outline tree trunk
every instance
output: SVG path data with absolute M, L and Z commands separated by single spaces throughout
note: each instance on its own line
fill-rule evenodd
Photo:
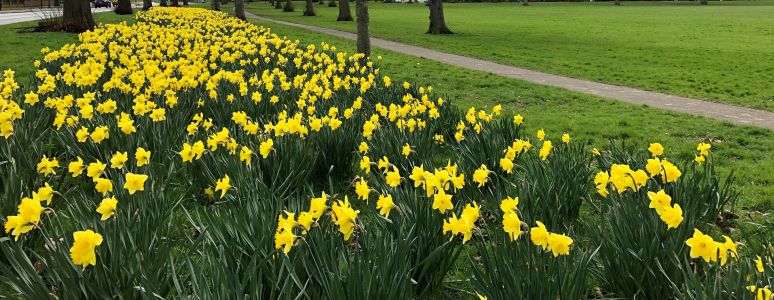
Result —
M 115 13 L 119 15 L 123 15 L 132 14 L 132 9 L 130 0 L 118 0 L 118 2 L 114 11 Z
M 523 6 L 528 6 L 529 4 L 528 0 L 523 0 L 521 1 Z
M 59 7 L 61 5 L 60 0 L 54 0 L 54 5 L 55 7 Z M 2 2 L 1 0 L 0 2 Z M 1 3 L 0 5 L 1 7 Z
M 356 0 L 357 28 L 357 52 L 362 53 L 366 55 L 366 57 L 370 56 L 370 41 L 368 29 L 369 25 L 369 17 L 367 4 L 366 0 Z
M 294 9 L 293 5 L 292 0 L 287 0 L 283 9 L 283 12 L 293 12 L 294 10 Z
M 179 1 L 177 0 L 170 0 L 171 4 L 171 6 L 175 7 L 179 7 Z
M 614 0 L 614 5 L 619 6 L 620 6 L 620 0 Z
M 274 8 L 277 9 L 283 9 L 281 0 L 273 0 L 275 1 L 275 5 Z
M 143 0 L 143 6 L 142 10 L 149 10 L 152 6 L 152 0 Z
M 235 0 L 235 16 L 240 19 L 242 20 L 246 20 L 244 4 L 244 0 Z
M 328 7 L 335 7 L 337 6 L 336 1 L 337 0 L 330 0 L 328 3 Z
M 442 0 L 429 0 L 430 18 L 430 24 L 427 33 L 434 34 L 452 34 L 453 32 L 448 29 L 445 23 L 444 18 L 442 4 Z
M 188 0 L 183 0 L 183 6 L 188 6 L 189 5 Z
M 708 3 L 708 1 L 706 0 L 701 0 L 699 1 L 701 5 L 707 5 Z
M 220 0 L 210 0 L 211 9 L 216 11 L 220 11 Z
M 353 18 L 352 18 L 350 9 L 349 0 L 338 0 L 339 2 L 339 12 L 338 16 L 337 21 L 353 21 Z
M 65 0 L 63 5 L 62 26 L 64 31 L 73 32 L 81 32 L 92 29 L 95 25 L 95 23 L 90 10 L 90 2 L 87 0 Z
M 166 0 L 160 0 L 159 2 L 159 6 L 164 7 L 168 6 L 168 1 Z
M 305 9 L 303 13 L 304 16 L 315 16 L 315 14 L 312 0 L 306 0 L 306 5 Z M 323 0 L 319 0 L 321 1 Z

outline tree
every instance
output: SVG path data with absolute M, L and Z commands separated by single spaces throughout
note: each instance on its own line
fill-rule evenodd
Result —
M 143 0 L 143 6 L 142 10 L 149 10 L 152 6 L 152 0 Z
M 620 0 L 614 0 L 614 5 L 619 6 L 620 6 Z
M 337 21 L 353 21 L 353 18 L 352 18 L 350 9 L 349 0 L 338 0 L 339 2 L 339 12 L 338 16 Z
M 315 16 L 315 14 L 312 0 L 305 0 L 306 5 L 305 9 L 303 13 L 304 16 Z M 320 0 L 321 2 L 323 1 L 321 0 Z
M 287 0 L 283 9 L 283 12 L 293 12 L 294 10 L 294 9 L 293 5 L 292 0 Z
M 244 0 L 235 0 L 235 16 L 240 19 L 242 20 L 246 20 L 244 4 Z
M 160 0 L 159 2 L 159 6 L 164 7 L 168 6 L 168 1 L 166 0 Z
M 171 6 L 175 7 L 179 7 L 179 1 L 177 0 L 168 0 L 171 2 Z
M 434 34 L 452 34 L 453 32 L 447 28 L 444 19 L 442 4 L 442 0 L 428 0 L 429 4 L 430 16 L 430 24 L 427 33 Z
M 132 14 L 132 9 L 130 0 L 118 0 L 118 2 L 114 11 L 115 13 L 119 15 L 123 15 Z
M 336 0 L 330 0 L 328 3 L 328 7 L 336 7 L 337 5 Z
M 284 8 L 282 6 L 282 2 L 279 0 L 273 0 L 275 1 L 275 4 L 274 8 L 276 9 L 280 9 Z
M 92 29 L 95 25 L 93 17 L 91 13 L 90 4 L 89 0 L 64 0 L 63 4 L 62 25 L 62 30 L 70 32 L 81 32 Z
M 523 0 L 521 1 L 523 6 L 528 6 L 529 3 L 528 0 Z M 619 0 L 615 0 L 617 1 Z
M 369 17 L 367 4 L 367 0 L 356 0 L 357 28 L 357 52 L 362 53 L 366 55 L 366 57 L 370 56 L 370 42 L 368 30 L 369 24 Z
M 188 6 L 189 5 L 188 0 L 183 0 L 183 6 Z
M 706 0 L 699 0 L 700 4 L 703 5 L 707 5 L 708 3 L 708 1 Z
M 209 0 L 211 1 L 210 3 L 211 9 L 216 11 L 220 11 L 220 0 Z

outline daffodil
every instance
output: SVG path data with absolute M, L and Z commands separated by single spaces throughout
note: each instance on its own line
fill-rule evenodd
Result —
M 268 158 L 269 154 L 273 149 L 274 141 L 270 138 L 263 142 L 259 145 L 259 151 L 262 156 L 264 159 Z
M 96 211 L 101 214 L 101 220 L 104 221 L 112 217 L 115 213 L 118 201 L 114 196 L 109 198 L 104 198 L 100 203 Z
M 335 224 L 338 226 L 339 230 L 343 235 L 345 241 L 349 240 L 355 229 L 356 221 L 359 211 L 352 208 L 348 200 L 345 195 L 344 201 L 336 201 L 331 208 L 332 212 L 331 216 Z
M 21 234 L 29 232 L 40 222 L 42 213 L 44 209 L 41 205 L 39 200 L 24 197 L 21 201 L 17 209 L 19 213 L 15 216 L 8 216 L 5 225 L 4 223 L 5 233 L 11 233 L 17 241 Z
M 226 175 L 222 178 L 217 180 L 214 191 L 220 191 L 221 193 L 220 198 L 223 198 L 227 192 L 232 187 L 230 184 L 230 179 L 228 175 Z
M 85 168 L 83 159 L 81 157 L 77 157 L 77 160 L 73 161 L 68 164 L 68 172 L 71 173 L 72 177 L 76 177 L 81 175 L 83 172 Z
M 393 170 L 389 172 L 387 172 L 385 177 L 386 183 L 390 186 L 394 188 L 399 186 L 402 180 L 402 178 L 399 173 L 399 171 L 397 167 L 393 166 Z
M 376 204 L 376 208 L 379 209 L 379 213 L 385 217 L 389 217 L 389 212 L 390 214 L 391 210 L 395 208 L 395 204 L 391 195 L 380 195 L 378 200 Z
M 47 183 L 45 183 L 45 185 L 41 187 L 35 192 L 33 192 L 33 199 L 35 199 L 41 201 L 46 201 L 46 205 L 50 205 L 51 202 L 53 198 L 53 196 L 55 192 L 53 188 Z
M 648 148 L 649 153 L 650 152 L 653 157 L 657 157 L 663 155 L 664 151 L 664 147 L 659 143 L 651 143 Z
M 355 183 L 355 190 L 357 195 L 359 199 L 364 200 L 368 200 L 369 195 L 371 191 L 370 187 L 368 185 L 367 181 L 363 178 L 360 179 L 360 180 Z
M 547 141 L 543 141 L 543 144 L 540 150 L 539 151 L 539 156 L 541 159 L 542 160 L 546 160 L 547 158 L 550 154 L 553 147 L 551 141 L 545 140 Z
M 371 173 L 370 172 L 371 162 L 369 157 L 367 156 L 363 156 L 360 161 L 359 164 L 359 169 L 364 171 L 367 174 Z
M 509 236 L 510 240 L 513 241 L 517 239 L 522 233 L 521 226 L 521 221 L 515 211 L 511 211 L 503 215 L 503 219 L 502 223 L 503 229 Z
M 291 250 L 297 236 L 296 236 L 290 231 L 275 232 L 275 249 L 282 249 L 284 254 L 288 254 Z
M 514 165 L 512 160 L 506 157 L 507 158 L 501 158 L 500 161 L 500 166 L 502 169 L 504 171 L 509 174 L 510 174 L 514 171 L 513 170 Z
M 129 194 L 132 195 L 139 191 L 144 191 L 145 182 L 148 178 L 148 175 L 137 174 L 131 173 L 127 173 L 125 176 L 125 183 L 123 187 L 124 189 L 128 190 Z
M 474 171 L 473 177 L 473 181 L 477 183 L 479 188 L 484 186 L 488 181 L 488 177 L 490 172 L 491 172 L 487 167 L 487 166 L 482 164 L 479 168 Z
M 87 167 L 87 176 L 93 178 L 91 179 L 96 179 L 101 177 L 104 173 L 105 168 L 106 169 L 107 165 L 98 160 L 89 164 Z
M 89 265 L 96 266 L 96 255 L 95 251 L 96 247 L 102 244 L 104 238 L 98 233 L 96 233 L 91 230 L 86 230 L 84 231 L 78 231 L 73 234 L 74 241 L 70 251 L 70 256 L 74 264 L 82 266 L 83 270 Z
M 541 129 L 536 132 L 536 136 L 539 140 L 543 141 L 546 135 L 545 131 L 542 129 Z
M 513 117 L 513 123 L 518 126 L 522 125 L 524 118 L 519 114 L 517 114 L 517 115 Z
M 729 256 L 735 258 L 737 257 L 737 245 L 730 237 L 723 235 L 724 241 L 723 243 L 717 243 L 718 247 L 718 253 L 721 265 L 726 265 Z
M 705 143 L 699 143 L 697 146 L 696 150 L 698 151 L 700 156 L 708 156 L 711 148 L 712 147 L 711 144 Z
M 37 165 L 37 171 L 39 174 L 46 175 L 54 175 L 56 174 L 56 170 L 59 166 L 59 161 L 55 158 L 50 159 L 45 155 L 44 155 L 40 162 Z
M 363 154 L 364 154 L 368 153 L 369 149 L 369 147 L 366 142 L 362 142 L 359 144 L 358 151 Z
M 403 156 L 407 157 L 413 152 L 410 145 L 409 144 L 405 144 L 402 148 L 401 152 Z
M 138 167 L 148 164 L 149 164 L 151 156 L 151 152 L 146 150 L 142 147 L 138 147 L 136 150 L 135 154 L 135 158 Z
M 764 268 L 763 259 L 759 256 L 757 256 L 755 262 L 756 269 L 758 273 L 762 273 L 764 272 Z
M 544 250 L 548 248 L 548 243 L 549 233 L 544 224 L 540 221 L 536 221 L 537 226 L 530 229 L 530 239 L 532 243 L 543 248 Z
M 517 197 L 507 197 L 501 201 L 500 207 L 504 214 L 511 213 L 509 212 L 513 212 L 516 210 L 519 203 L 519 198 Z
M 453 195 L 446 194 L 444 190 L 440 188 L 433 196 L 432 209 L 438 209 L 441 213 L 445 213 L 445 211 L 453 209 L 453 205 L 451 201 Z
M 668 205 L 662 207 L 662 211 L 659 215 L 661 219 L 668 227 L 667 229 L 676 228 L 682 223 L 683 219 L 682 210 L 679 204 L 675 203 L 673 207 Z
M 552 253 L 554 257 L 561 255 L 568 255 L 570 250 L 570 246 L 573 244 L 573 240 L 569 237 L 562 234 L 550 233 L 547 239 L 548 247 Z
M 109 129 L 105 126 L 100 126 L 96 128 L 95 129 L 90 135 L 91 138 L 94 143 L 97 144 L 101 143 L 102 141 L 109 138 Z
M 241 161 L 248 165 L 250 165 L 251 164 L 253 152 L 246 146 L 242 146 L 239 156 Z
M 660 216 L 664 210 L 671 206 L 671 200 L 672 200 L 670 195 L 666 194 L 664 190 L 661 190 L 657 192 L 648 192 L 647 195 L 650 200 L 649 207 L 655 209 Z
M 123 168 L 125 163 L 128 159 L 128 153 L 126 152 L 115 152 L 112 157 L 110 161 L 111 165 L 111 168 L 119 169 Z
M 113 185 L 111 180 L 104 178 L 95 178 L 94 181 L 95 185 L 95 189 L 104 196 L 108 193 L 113 191 Z
M 709 236 L 704 234 L 700 231 L 698 229 L 694 229 L 694 233 L 692 237 L 686 240 L 686 245 L 690 246 L 690 258 L 703 258 L 705 261 L 710 262 L 716 261 L 718 257 L 718 244 Z

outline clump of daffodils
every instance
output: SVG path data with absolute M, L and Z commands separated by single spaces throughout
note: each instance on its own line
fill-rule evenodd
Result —
M 703 233 L 698 229 L 694 229 L 694 235 L 685 242 L 690 248 L 690 254 L 691 258 L 701 258 L 707 262 L 715 262 L 719 261 L 721 265 L 725 265 L 729 258 L 736 258 L 738 245 L 729 237 L 724 235 L 723 237 L 724 241 L 720 242 L 715 241 L 712 237 Z

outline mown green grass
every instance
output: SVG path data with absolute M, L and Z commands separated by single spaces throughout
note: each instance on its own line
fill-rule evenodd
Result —
M 4 70 L 10 68 L 16 71 L 16 77 L 26 82 L 31 77 L 34 72 L 34 68 L 33 64 L 34 60 L 43 58 L 39 50 L 45 47 L 54 48 L 58 48 L 67 43 L 72 43 L 77 42 L 77 35 L 63 32 L 31 32 L 31 29 L 38 23 L 33 21 L 0 26 L 0 66 L 0 70 Z M 93 14 L 97 23 L 116 23 L 124 21 L 131 23 L 135 21 L 132 15 L 117 15 L 111 12 Z
M 609 3 L 533 3 L 526 8 L 517 3 L 481 3 L 443 4 L 447 25 L 457 34 L 436 36 L 425 34 L 428 26 L 428 8 L 421 4 L 393 4 L 369 3 L 370 29 L 373 36 L 546 72 L 584 79 L 628 86 L 774 111 L 774 60 L 766 59 L 774 54 L 774 1 L 712 1 L 708 6 L 701 6 L 694 2 L 624 2 L 619 8 Z M 247 10 L 255 14 L 288 21 L 355 32 L 355 22 L 336 22 L 338 9 L 315 4 L 316 17 L 302 17 L 303 4 L 296 2 L 296 12 L 286 13 L 268 6 L 265 2 L 247 4 Z

